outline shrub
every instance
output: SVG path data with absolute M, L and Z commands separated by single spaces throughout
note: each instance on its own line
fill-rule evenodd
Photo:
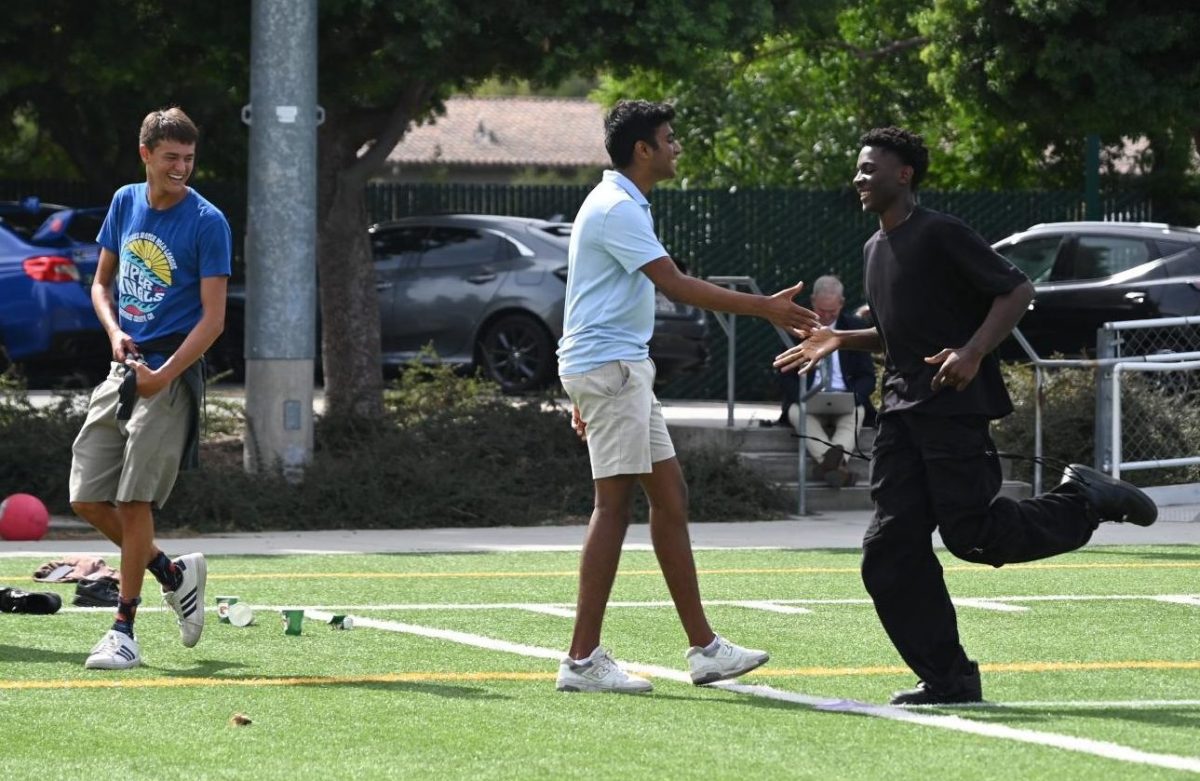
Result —
M 29 493 L 39 497 L 54 512 L 69 512 L 68 495 L 68 482 L 72 443 L 82 424 L 86 413 L 86 395 L 69 393 L 56 397 L 51 405 L 44 407 L 35 406 L 26 395 L 23 384 L 14 374 L 0 375 L 0 498 L 18 492 Z
M 592 509 L 593 491 L 587 450 L 569 427 L 569 410 L 550 396 L 515 399 L 502 396 L 493 384 L 463 376 L 427 357 L 407 368 L 385 393 L 386 419 L 366 425 L 360 421 L 317 417 L 313 460 L 296 483 L 270 472 L 247 474 L 243 468 L 244 409 L 238 400 L 208 396 L 199 470 L 181 473 L 168 503 L 155 515 L 159 527 L 209 532 L 274 529 L 389 528 L 528 525 L 586 522 Z M 0 495 L 22 490 L 40 495 L 54 513 L 68 514 L 67 485 L 73 439 L 83 421 L 86 395 L 65 396 L 53 406 L 37 409 L 12 381 L 0 395 Z M 777 491 L 728 452 L 706 449 L 680 453 L 691 491 L 691 517 L 697 521 L 782 517 L 785 501 Z M 634 521 L 646 521 L 645 500 L 639 500 Z

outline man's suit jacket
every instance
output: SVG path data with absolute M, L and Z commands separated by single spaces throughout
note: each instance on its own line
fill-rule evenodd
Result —
M 835 355 L 838 360 L 843 379 L 848 389 L 855 394 L 856 402 L 865 408 L 865 422 L 872 423 L 876 413 L 870 399 L 876 384 L 875 366 L 871 354 L 865 351 L 849 350 L 838 350 Z M 783 420 L 790 404 L 798 403 L 798 375 L 794 372 L 780 373 L 780 379 L 783 391 Z M 869 328 L 869 324 L 853 315 L 843 311 L 835 321 L 834 327 L 839 330 L 853 330 Z M 805 376 L 806 388 L 811 388 L 815 375 L 811 372 Z

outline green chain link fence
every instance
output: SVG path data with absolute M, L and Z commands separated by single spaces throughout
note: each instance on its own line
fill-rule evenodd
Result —
M 828 273 L 839 275 L 845 286 L 849 309 L 863 302 L 862 244 L 877 228 L 877 218 L 863 213 L 857 195 L 849 188 L 838 191 L 810 191 L 771 189 L 689 190 L 665 189 L 652 192 L 651 205 L 658 234 L 668 251 L 696 276 L 750 276 L 768 293 Z M 376 221 L 421 214 L 462 212 L 571 220 L 592 186 L 526 186 L 446 184 L 379 184 L 368 188 L 368 211 Z M 971 225 L 991 242 L 1040 222 L 1082 219 L 1084 206 L 1081 193 L 1049 192 L 922 192 L 922 205 L 953 214 Z M 756 318 L 740 318 L 737 330 L 737 395 L 740 400 L 767 400 L 779 397 L 771 360 L 783 345 L 770 325 Z M 659 392 L 663 398 L 718 399 L 726 395 L 727 340 L 723 331 L 710 317 L 710 365 L 706 371 L 676 379 Z M 1135 193 L 1112 196 L 1104 204 L 1104 213 L 1125 220 L 1150 220 L 1150 204 Z

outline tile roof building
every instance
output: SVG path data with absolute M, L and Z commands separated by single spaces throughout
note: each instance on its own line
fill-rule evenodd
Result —
M 603 107 L 584 99 L 527 97 L 455 98 L 446 101 L 446 114 L 411 129 L 389 155 L 383 178 L 393 181 L 508 182 L 531 175 L 564 181 L 593 181 L 599 170 L 610 165 L 604 146 Z

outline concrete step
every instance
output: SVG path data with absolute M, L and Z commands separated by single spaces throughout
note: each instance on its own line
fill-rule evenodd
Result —
M 773 482 L 795 481 L 799 472 L 799 452 L 794 449 L 790 452 L 758 451 L 738 451 L 738 457 L 741 462 L 761 475 L 766 479 Z M 850 471 L 858 477 L 858 482 L 865 483 L 869 477 L 870 461 L 863 458 L 851 457 L 847 463 Z M 811 482 L 823 482 L 815 473 L 816 463 L 804 452 L 804 460 L 807 478 Z M 1012 480 L 1012 461 L 1008 459 L 1001 459 L 1002 479 Z M 862 454 L 869 457 L 872 452 L 868 449 L 862 449 Z
M 806 509 L 808 513 L 847 511 L 870 511 L 874 509 L 869 492 L 869 486 L 862 482 L 852 487 L 834 489 L 822 484 L 809 483 L 806 487 Z M 1032 496 L 1032 486 L 1025 482 L 1005 480 L 998 495 L 1014 499 L 1024 499 Z M 779 483 L 779 487 L 785 492 L 792 507 L 798 507 L 798 486 L 795 481 Z
M 714 447 L 725 448 L 741 452 L 795 452 L 796 440 L 785 427 L 734 426 L 736 427 L 682 425 L 668 424 L 668 430 L 677 449 L 700 447 Z
M 700 446 L 712 446 L 725 447 L 743 453 L 796 453 L 801 441 L 788 426 L 737 426 L 733 427 L 668 424 L 668 429 L 677 448 Z M 876 430 L 864 428 L 859 433 L 859 447 L 863 453 L 869 454 L 873 446 Z
M 795 450 L 786 453 L 778 452 L 739 452 L 738 457 L 741 462 L 769 481 L 780 482 L 796 481 L 799 473 L 799 453 Z M 869 461 L 861 458 L 852 458 L 847 461 L 849 468 L 862 484 L 866 482 L 869 474 Z M 823 482 L 815 473 L 816 463 L 804 452 L 804 462 L 807 479 L 811 482 Z M 869 455 L 869 451 L 864 451 L 864 455 Z

